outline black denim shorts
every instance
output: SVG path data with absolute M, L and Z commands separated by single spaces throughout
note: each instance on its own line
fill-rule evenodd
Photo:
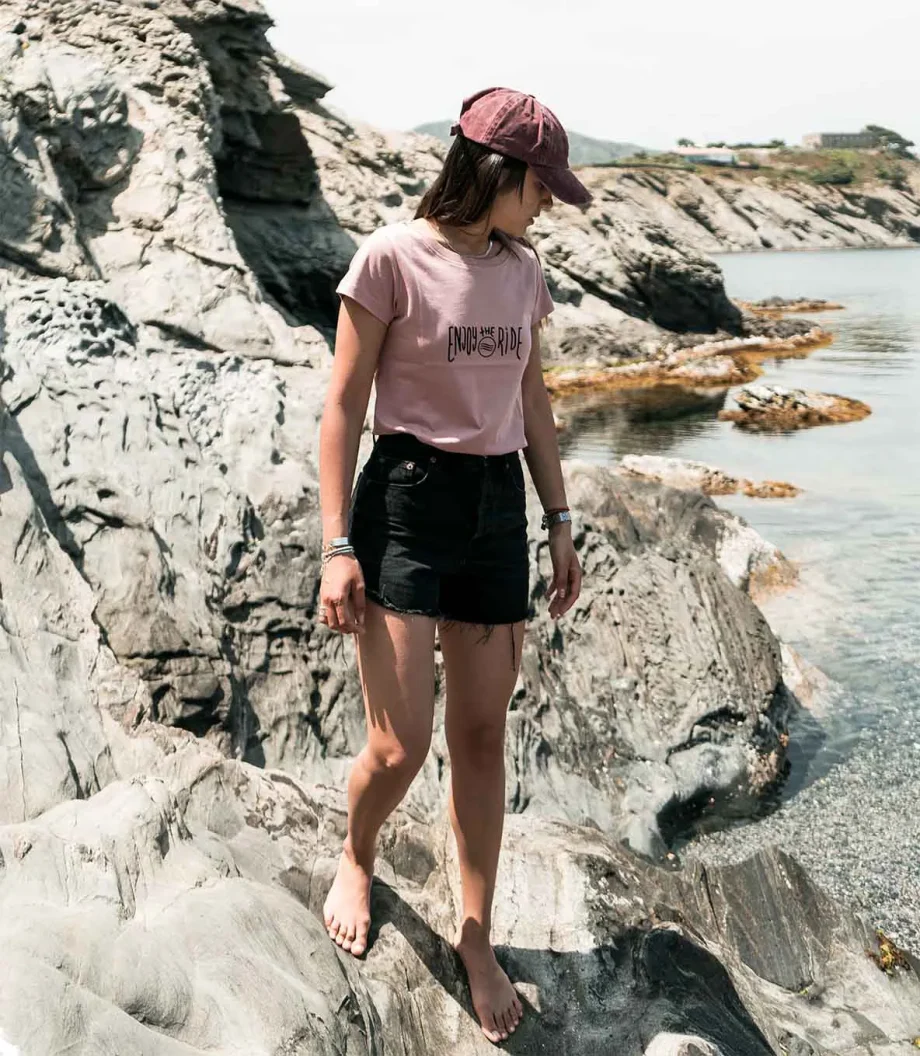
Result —
M 385 434 L 379 436 L 357 479 L 349 513 L 349 535 L 362 570 L 367 597 L 392 610 L 491 626 L 524 620 L 529 614 L 529 566 L 524 472 L 518 450 L 502 455 L 479 455 L 441 450 L 409 434 Z

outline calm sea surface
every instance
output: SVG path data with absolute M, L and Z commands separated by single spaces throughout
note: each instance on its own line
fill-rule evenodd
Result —
M 579 413 L 577 405 L 566 404 L 561 411 L 573 427 L 561 442 L 563 456 L 607 463 L 628 453 L 652 453 L 699 460 L 744 477 L 790 481 L 805 490 L 796 499 L 772 501 L 720 496 L 717 502 L 738 513 L 800 566 L 800 585 L 763 606 L 776 633 L 844 687 L 818 732 L 811 721 L 791 741 L 793 771 L 782 798 L 790 797 L 867 741 L 890 748 L 893 764 L 901 747 L 920 740 L 920 249 L 726 255 L 718 257 L 730 296 L 752 300 L 771 296 L 821 298 L 845 304 L 845 310 L 808 314 L 835 333 L 834 343 L 802 358 L 767 361 L 761 382 L 835 393 L 867 401 L 874 413 L 862 422 L 817 428 L 780 435 L 746 434 L 715 418 L 720 407 L 731 404 L 731 392 L 638 392 L 617 394 L 608 405 Z

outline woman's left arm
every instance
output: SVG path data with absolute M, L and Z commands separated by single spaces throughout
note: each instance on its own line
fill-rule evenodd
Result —
M 522 399 L 526 445 L 524 456 L 544 510 L 567 505 L 555 424 L 548 394 L 543 379 L 540 349 L 540 325 L 532 327 L 530 353 L 522 379 Z M 548 591 L 550 616 L 555 619 L 565 613 L 580 595 L 582 571 L 573 543 L 570 522 L 564 522 L 548 528 L 553 577 Z

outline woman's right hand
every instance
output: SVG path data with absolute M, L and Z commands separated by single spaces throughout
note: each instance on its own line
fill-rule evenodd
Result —
M 320 584 L 320 607 L 325 609 L 325 619 L 322 613 L 318 613 L 319 622 L 325 622 L 329 629 L 341 633 L 363 633 L 365 613 L 365 584 L 360 564 L 354 556 L 345 554 L 328 559 Z

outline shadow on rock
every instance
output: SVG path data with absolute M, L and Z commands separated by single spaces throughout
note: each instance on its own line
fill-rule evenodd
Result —
M 500 1048 L 511 1053 L 530 1054 L 563 1051 L 568 1055 L 641 1052 L 656 1034 L 665 1030 L 702 1035 L 717 1044 L 726 1055 L 773 1056 L 770 1044 L 747 1013 L 723 965 L 705 949 L 667 926 L 654 928 L 624 927 L 603 944 L 585 951 L 560 951 L 499 944 L 494 948 L 499 963 L 517 985 L 525 1011 L 521 1024 Z M 363 974 L 396 988 L 406 987 L 406 951 L 396 961 L 390 953 L 405 943 L 435 983 L 476 1023 L 476 1019 L 462 962 L 449 943 L 388 884 L 375 877 L 372 893 L 372 926 Z M 425 1007 L 416 1000 L 425 988 L 423 977 L 408 993 L 422 1015 Z

